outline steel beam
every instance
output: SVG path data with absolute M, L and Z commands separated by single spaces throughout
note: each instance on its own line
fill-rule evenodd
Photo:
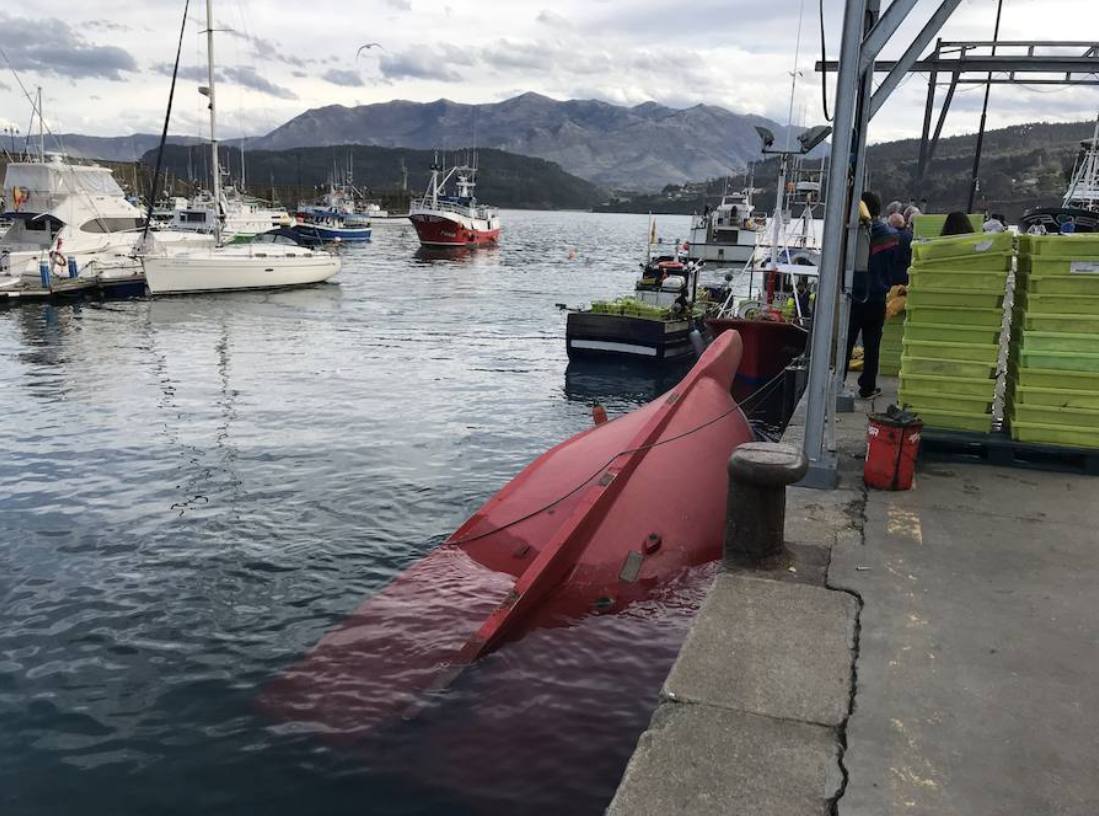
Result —
M 912 60 L 908 72 L 925 73 L 936 71 L 947 74 L 956 71 L 979 73 L 989 73 L 1072 74 L 1090 75 L 1099 73 L 1099 56 L 1093 55 L 1068 56 L 1018 55 L 1002 54 L 969 56 L 952 58 L 945 54 L 937 59 L 933 58 Z M 893 73 L 902 64 L 902 60 L 876 60 L 875 71 Z M 816 71 L 836 72 L 838 64 L 832 60 L 824 62 L 818 61 L 814 64 Z M 979 79 L 979 84 L 985 84 L 985 79 Z M 959 0 L 947 0 L 956 4 Z
M 809 486 L 832 488 L 838 479 L 835 453 L 825 449 L 826 424 L 834 402 L 830 375 L 835 336 L 836 311 L 842 262 L 844 255 L 844 231 L 847 220 L 851 152 L 856 116 L 856 106 L 860 76 L 858 71 L 867 0 L 846 0 L 837 83 L 828 181 L 817 298 L 812 326 L 806 421 L 803 449 L 809 462 L 809 471 L 803 483 Z
M 877 21 L 864 39 L 860 61 L 860 73 L 865 72 L 874 62 L 877 56 L 900 25 L 915 6 L 918 0 L 894 0 Z
M 908 73 L 929 44 L 936 36 L 942 27 L 962 0 L 943 0 L 925 25 L 897 62 L 882 81 L 870 100 L 870 118 L 872 119 L 900 82 Z

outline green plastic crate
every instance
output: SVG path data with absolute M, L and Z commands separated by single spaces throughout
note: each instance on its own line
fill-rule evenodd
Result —
M 1080 258 L 1086 258 L 1090 257 L 1099 259 L 1099 234 L 1093 233 L 1080 233 L 1070 235 L 1020 236 L 1020 248 L 1034 255 L 1069 256 Z
M 1063 389 L 1076 391 L 1099 392 L 1099 372 L 1081 372 L 1052 369 L 1045 369 L 1033 367 L 1022 368 L 1014 364 L 1009 367 L 1009 375 L 1021 386 L 1046 389 Z
M 946 376 L 913 374 L 901 371 L 899 387 L 907 392 L 938 393 L 972 397 L 986 397 L 991 400 L 994 395 L 997 380 L 987 377 L 966 378 Z
M 1079 314 L 1050 315 L 1039 313 L 1029 313 L 1017 308 L 1014 317 L 1014 326 L 1022 330 L 1042 332 L 1059 332 L 1075 334 L 1095 333 L 1099 336 L 1099 314 L 1089 315 Z
M 1056 388 L 1040 388 L 1016 384 L 1014 390 L 1014 403 L 1018 404 L 1085 409 L 1093 411 L 1099 411 L 1099 390 L 1087 391 Z
M 934 269 L 914 268 L 909 271 L 910 289 L 923 288 L 959 288 L 975 291 L 1003 293 L 1006 287 L 1008 271 L 976 271 L 952 268 Z
M 916 412 L 927 427 L 989 433 L 992 429 L 992 415 L 987 413 L 972 413 L 953 411 L 934 411 L 924 410 Z
M 1019 260 L 1019 270 L 1025 273 L 1040 275 L 1078 275 L 1086 278 L 1093 276 L 1099 278 L 1099 257 L 1091 258 L 1082 258 L 1075 256 L 1064 256 L 1032 255 L 1030 256 L 1021 256 Z
M 1020 335 L 1019 340 L 1021 348 L 1025 350 L 1042 351 L 1071 352 L 1088 354 L 1099 351 L 1099 334 L 1083 333 L 1038 332 L 1024 330 Z
M 976 362 L 995 365 L 999 355 L 999 346 L 995 343 L 978 344 L 911 340 L 905 337 L 903 354 L 907 356 Z
M 1014 402 L 1010 409 L 1011 420 L 1027 423 L 1033 423 L 1079 429 L 1089 430 L 1099 433 L 1099 410 L 1089 410 L 1085 408 L 1063 407 L 1018 402 Z
M 991 413 L 994 396 L 991 392 L 987 394 L 974 396 L 947 393 L 939 389 L 929 392 L 917 390 L 898 389 L 898 399 L 901 404 L 912 406 L 918 413 L 920 410 L 958 412 L 972 414 Z
M 1004 292 L 977 292 L 959 288 L 915 287 L 909 290 L 907 297 L 906 307 L 961 307 L 977 309 L 994 309 L 1001 308 L 1004 300 Z
M 1099 297 L 1091 296 L 1080 296 L 1057 294 L 1043 294 L 1031 293 L 1024 290 L 1016 293 L 1016 304 L 1027 314 L 1059 315 L 1084 313 L 1089 314 L 1099 314 Z
M 916 271 L 938 271 L 950 269 L 960 269 L 972 272 L 982 271 L 987 272 L 1009 272 L 1013 266 L 1014 253 L 1010 252 L 978 254 L 963 256 L 949 256 L 936 259 L 914 260 L 910 266 L 909 273 Z
M 968 379 L 987 379 L 994 380 L 997 372 L 997 366 L 995 362 L 990 363 L 923 357 L 907 354 L 903 354 L 901 358 L 901 375 L 924 375 L 950 377 Z
M 993 233 L 976 232 L 967 234 L 914 240 L 912 244 L 913 259 L 919 261 L 933 260 L 950 257 L 958 258 L 989 253 L 1008 253 L 1014 251 L 1014 239 L 1012 234 L 1007 232 Z
M 1018 288 L 1032 294 L 1054 294 L 1091 297 L 1099 297 L 1099 275 L 1069 274 L 1045 274 L 1019 273 L 1016 279 Z
M 912 324 L 928 323 L 935 324 L 993 327 L 1000 327 L 1003 319 L 1003 308 L 970 308 L 962 306 L 915 306 L 908 302 L 906 306 L 907 323 Z
M 1013 439 L 1024 442 L 1057 445 L 1079 448 L 1099 449 L 1099 429 L 1070 428 L 1064 426 L 1013 420 L 1010 424 L 1010 432 Z
M 1033 368 L 1099 373 L 1099 354 L 1091 354 L 1075 352 L 1041 351 L 1019 348 L 1017 354 L 1018 365 L 1021 370 Z
M 913 219 L 913 229 L 914 237 L 918 239 L 927 239 L 940 237 L 947 215 L 932 213 L 922 213 Z M 984 221 L 984 215 L 979 213 L 967 214 L 974 232 L 981 232 Z
M 976 344 L 999 344 L 1002 327 L 973 326 L 924 323 L 919 321 L 905 324 L 904 339 L 915 341 L 921 341 Z

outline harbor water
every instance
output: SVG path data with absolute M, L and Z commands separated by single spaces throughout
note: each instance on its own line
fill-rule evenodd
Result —
M 464 675 L 431 713 L 391 728 L 372 745 L 350 744 L 274 715 L 256 704 L 264 689 L 362 601 L 435 546 L 538 453 L 590 425 L 592 403 L 602 401 L 612 416 L 651 399 L 674 383 L 676 375 L 567 366 L 561 303 L 576 305 L 630 290 L 648 228 L 647 216 L 508 212 L 502 246 L 459 256 L 423 256 L 411 228 L 379 228 L 371 245 L 347 250 L 343 270 L 333 283 L 304 290 L 61 305 L 26 305 L 0 312 L 0 690 L 0 813 L 17 814 L 223 813 L 328 814 L 599 813 L 608 803 L 707 583 L 708 571 L 693 572 L 637 608 L 534 633 L 497 651 Z M 659 218 L 661 235 L 687 235 L 686 217 Z

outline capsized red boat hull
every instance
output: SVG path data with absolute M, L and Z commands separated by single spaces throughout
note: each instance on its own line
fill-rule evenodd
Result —
M 377 594 L 365 601 L 344 625 L 327 635 L 303 660 L 268 689 L 263 703 L 284 717 L 308 723 L 321 730 L 346 734 L 370 729 L 392 715 L 415 712 L 429 691 L 447 686 L 466 664 L 533 627 L 566 624 L 584 615 L 614 612 L 642 599 L 690 567 L 720 557 L 727 487 L 727 461 L 734 447 L 754 437 L 730 390 L 742 350 L 739 334 L 727 331 L 716 340 L 677 387 L 640 409 L 583 432 L 544 453 L 487 502 L 444 543 Z
M 441 211 L 437 213 L 413 213 L 409 217 L 423 246 L 432 247 L 454 247 L 483 246 L 498 243 L 501 228 L 484 219 L 464 218 L 452 213 Z

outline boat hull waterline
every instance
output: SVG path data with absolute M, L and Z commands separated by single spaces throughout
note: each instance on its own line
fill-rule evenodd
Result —
M 325 282 L 340 270 L 340 260 L 327 253 L 304 253 L 299 256 L 268 256 L 262 253 L 234 255 L 230 254 L 219 255 L 216 251 L 205 255 L 178 255 L 163 257 L 145 257 L 144 262 L 146 282 L 150 293 L 157 295 L 259 289 L 272 289 L 304 286 Z
M 452 247 L 485 246 L 498 243 L 501 227 L 494 225 L 491 220 L 465 217 L 453 213 L 442 211 L 437 213 L 419 212 L 410 215 L 409 219 L 416 231 L 421 244 L 428 247 Z
M 727 487 L 727 461 L 734 447 L 753 438 L 751 427 L 729 391 L 743 350 L 738 334 L 728 331 L 711 346 L 676 388 L 640 409 L 583 432 L 545 452 L 477 511 L 445 542 L 356 609 L 353 615 L 264 691 L 262 704 L 269 712 L 333 736 L 352 736 L 421 710 L 470 663 L 536 627 L 565 626 L 588 615 L 624 610 L 691 568 L 720 558 Z

